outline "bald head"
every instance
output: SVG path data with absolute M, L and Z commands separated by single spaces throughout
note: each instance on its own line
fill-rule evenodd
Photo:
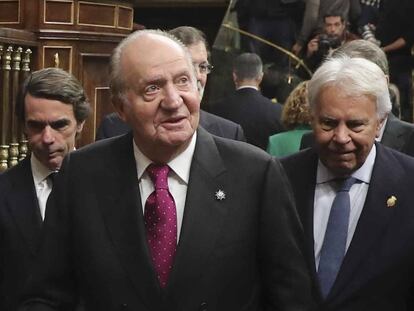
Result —
M 143 61 L 142 55 L 145 55 L 145 62 L 155 62 L 161 59 L 166 55 L 171 55 L 170 51 L 175 51 L 184 57 L 194 71 L 190 54 L 182 42 L 172 35 L 166 32 L 159 30 L 141 30 L 133 33 L 124 39 L 115 49 L 111 57 L 110 78 L 110 84 L 112 100 L 115 105 L 124 100 L 123 92 L 129 88 L 128 81 L 130 77 L 126 73 L 126 69 L 133 65 L 135 65 L 139 67 L 143 65 Z

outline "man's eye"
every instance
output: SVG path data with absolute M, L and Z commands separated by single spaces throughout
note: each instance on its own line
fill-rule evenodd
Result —
M 178 85 L 184 85 L 188 84 L 189 80 L 188 77 L 183 76 L 185 77 L 180 77 L 177 82 Z
M 327 120 L 321 120 L 320 124 L 323 130 L 330 130 L 336 127 L 337 122 L 333 120 L 329 120 L 329 119 Z
M 59 120 L 57 121 L 56 121 L 49 123 L 50 127 L 54 129 L 55 130 L 62 130 L 67 126 L 69 125 L 70 121 L 68 120 Z
M 347 125 L 349 129 L 351 129 L 353 131 L 358 132 L 363 130 L 364 129 L 364 125 L 366 125 L 362 122 L 349 122 Z
M 42 122 L 30 121 L 28 121 L 26 127 L 34 131 L 41 131 L 45 128 L 46 124 Z
M 155 85 L 152 85 L 145 88 L 145 93 L 148 94 L 152 94 L 158 91 L 159 89 L 159 87 Z

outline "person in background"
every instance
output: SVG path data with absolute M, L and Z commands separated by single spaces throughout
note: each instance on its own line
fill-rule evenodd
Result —
M 198 126 L 200 99 L 194 67 L 187 49 L 179 40 L 167 33 L 153 30 L 143 30 L 131 34 L 116 47 L 111 60 L 111 92 L 113 102 L 121 118 L 132 128 L 132 132 L 92 144 L 73 153 L 65 159 L 50 200 L 50 212 L 46 220 L 44 241 L 22 310 L 72 310 L 77 293 L 84 297 L 86 310 L 214 310 L 218 311 L 239 310 L 310 310 L 313 305 L 308 268 L 304 262 L 302 246 L 303 235 L 293 202 L 289 184 L 278 161 L 259 149 L 245 143 L 214 136 Z
M 33 270 L 35 260 L 40 245 L 42 228 L 46 210 L 46 202 L 53 186 L 53 179 L 55 174 L 60 168 L 64 157 L 75 148 L 76 137 L 81 133 L 84 123 L 90 112 L 90 107 L 82 86 L 76 78 L 61 69 L 53 68 L 46 68 L 32 73 L 23 83 L 16 104 L 16 114 L 24 129 L 31 152 L 31 154 L 0 176 L 0 310 L 17 310 L 18 302 L 23 290 L 25 283 Z
M 299 151 L 301 139 L 303 134 L 310 132 L 310 122 L 311 120 L 307 89 L 307 80 L 299 83 L 289 96 L 284 104 L 282 112 L 282 123 L 287 131 L 270 136 L 267 148 L 267 152 L 274 156 L 281 157 L 286 156 Z
M 380 1 L 378 22 L 375 33 L 376 38 L 380 41 L 380 45 L 382 49 L 386 54 L 388 59 L 390 75 L 389 73 L 390 82 L 394 84 L 398 87 L 400 94 L 401 112 L 401 116 L 404 121 L 413 122 L 413 112 L 412 75 L 413 61 L 411 51 L 414 41 L 414 35 L 413 31 L 414 27 L 414 1 L 410 0 L 382 0 Z
M 341 16 L 343 16 L 345 20 L 349 20 L 353 24 L 359 17 L 361 11 L 360 0 L 306 0 L 305 11 L 303 17 L 302 27 L 295 43 L 292 48 L 292 52 L 299 55 L 310 39 L 312 34 L 320 32 L 323 28 L 324 21 L 323 19 L 329 12 L 340 12 Z
M 241 125 L 246 136 L 247 142 L 266 150 L 269 135 L 281 132 L 284 130 L 280 120 L 281 116 L 281 106 L 277 104 L 272 103 L 271 100 L 265 97 L 260 93 L 259 86 L 263 77 L 263 67 L 261 59 L 257 54 L 251 53 L 243 53 L 234 60 L 233 69 L 233 79 L 236 89 L 234 93 L 216 102 L 211 105 L 211 112 L 225 118 L 233 121 Z
M 196 71 L 197 83 L 201 96 L 203 96 L 207 81 L 207 78 L 213 67 L 209 64 L 209 51 L 207 41 L 203 32 L 193 27 L 187 26 L 180 26 L 169 31 L 169 33 L 181 40 L 188 49 L 191 55 Z M 218 136 L 241 141 L 246 141 L 243 131 L 240 125 L 207 112 L 200 109 L 200 125 L 209 132 Z M 112 113 L 104 117 L 97 131 L 96 140 L 121 135 L 131 130 L 127 124 L 121 120 L 117 113 Z
M 316 70 L 327 56 L 331 55 L 333 51 L 348 42 L 358 39 L 358 36 L 352 33 L 347 30 L 347 21 L 341 12 L 328 12 L 323 18 L 323 25 L 322 32 L 319 33 L 308 42 L 306 52 L 304 58 L 306 63 L 311 70 Z
M 414 182 L 414 159 L 376 142 L 375 138 L 379 135 L 384 120 L 391 109 L 387 77 L 377 65 L 367 59 L 338 56 L 325 61 L 313 76 L 308 85 L 309 99 L 312 117 L 312 127 L 315 138 L 315 148 L 310 148 L 282 159 L 282 164 L 292 185 L 298 210 L 305 232 L 308 263 L 310 267 L 319 306 L 318 310 L 339 311 L 365 311 L 412 310 L 414 277 L 409 273 L 414 270 L 414 210 L 412 206 L 412 186 Z

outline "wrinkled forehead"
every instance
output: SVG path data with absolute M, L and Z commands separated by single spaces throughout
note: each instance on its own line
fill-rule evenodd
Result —
M 162 70 L 175 69 L 183 71 L 186 70 L 190 72 L 194 71 L 192 64 L 190 55 L 184 48 L 169 38 L 158 35 L 149 34 L 138 38 L 126 46 L 121 56 L 121 64 L 122 72 L 125 78 L 128 78 L 132 76 L 136 78 L 138 76 L 142 77 L 147 75 L 150 70 Z

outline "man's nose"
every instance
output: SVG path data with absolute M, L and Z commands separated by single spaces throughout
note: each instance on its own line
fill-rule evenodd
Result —
M 47 144 L 49 144 L 53 143 L 55 139 L 54 132 L 55 131 L 50 125 L 46 125 L 42 132 L 42 141 Z
M 334 141 L 340 144 L 344 144 L 348 143 L 351 139 L 350 135 L 349 134 L 349 130 L 347 126 L 345 125 L 340 125 L 338 126 L 337 126 L 334 132 Z
M 166 85 L 165 89 L 164 90 L 164 94 L 163 107 L 169 109 L 174 109 L 178 107 L 182 104 L 182 98 L 179 92 L 175 86 L 175 85 L 170 84 L 172 85 Z

